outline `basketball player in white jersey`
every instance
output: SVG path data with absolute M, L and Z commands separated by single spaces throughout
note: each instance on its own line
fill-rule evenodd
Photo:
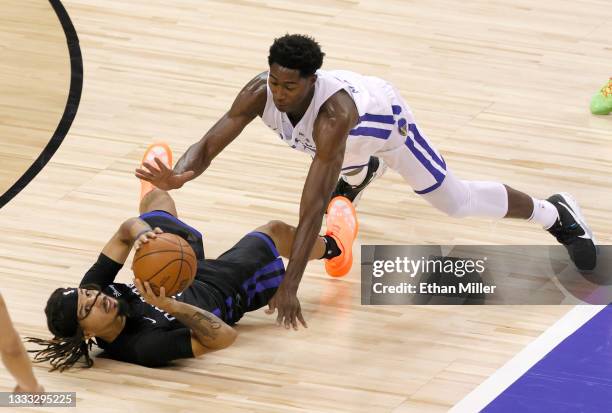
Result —
M 342 195 L 354 201 L 363 189 L 388 166 L 402 175 L 414 191 L 439 210 L 454 217 L 520 218 L 539 224 L 565 245 L 576 266 L 582 270 L 594 269 L 596 262 L 596 248 L 593 236 L 576 202 L 567 194 L 554 194 L 546 200 L 537 199 L 497 182 L 461 180 L 452 173 L 443 158 L 416 124 L 411 110 L 394 87 L 384 80 L 347 71 L 320 71 L 324 54 L 314 39 L 303 35 L 286 35 L 273 41 L 268 58 L 269 71 L 256 76 L 240 91 L 231 107 L 204 136 L 200 141 L 192 145 L 171 171 L 160 162 L 145 165 L 136 171 L 137 176 L 164 190 L 175 189 L 204 172 L 216 156 L 255 118 L 259 117 L 290 147 L 308 153 L 313 159 L 304 186 L 300 206 L 299 223 L 284 281 L 269 303 L 269 313 L 278 310 L 277 322 L 288 328 L 302 318 L 297 292 L 310 250 L 321 228 L 322 218 L 332 193 Z M 343 253 L 350 249 L 350 245 L 330 245 L 330 249 Z M 348 271 L 346 266 L 335 271 Z

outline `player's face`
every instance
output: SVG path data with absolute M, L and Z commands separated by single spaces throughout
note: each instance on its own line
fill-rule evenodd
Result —
M 299 70 L 289 69 L 275 63 L 270 66 L 268 82 L 273 96 L 274 103 L 278 110 L 282 112 L 290 112 L 305 110 L 311 102 L 306 100 L 310 95 L 316 79 L 315 75 L 309 76 L 305 78 L 300 76 Z
M 96 290 L 79 288 L 78 291 L 77 317 L 83 331 L 94 335 L 99 332 L 110 326 L 119 313 L 119 304 L 117 300 L 104 294 Z

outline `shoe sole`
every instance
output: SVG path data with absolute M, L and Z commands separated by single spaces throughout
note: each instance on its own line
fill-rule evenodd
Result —
M 172 150 L 170 149 L 169 145 L 164 142 L 158 142 L 151 144 L 147 147 L 140 163 L 140 167 L 143 168 L 143 164 L 147 160 L 153 149 L 157 147 L 161 147 L 165 151 L 168 163 L 167 167 L 172 168 L 173 158 Z M 141 184 L 140 199 L 142 201 L 146 195 L 153 191 L 156 187 L 151 183 L 144 180 L 140 180 Z M 157 166 L 154 159 L 150 159 L 151 163 L 156 166 Z
M 347 198 L 343 196 L 339 195 L 335 197 L 329 202 L 328 207 L 325 213 L 329 218 L 329 210 L 333 202 L 337 198 L 342 198 L 343 202 L 347 204 L 348 207 L 351 211 L 355 221 L 355 224 L 354 239 L 356 239 L 359 231 L 359 221 L 357 218 L 357 214 L 355 209 L 355 205 Z M 326 219 L 326 225 L 328 225 L 327 218 Z
M 330 226 L 328 220 L 331 215 L 329 213 L 330 208 L 334 201 L 338 202 L 337 198 L 341 198 L 341 202 L 343 202 L 351 211 L 353 218 L 355 222 L 355 228 L 353 234 L 353 239 L 348 249 L 351 253 L 346 253 L 346 245 L 345 250 L 343 253 L 348 257 L 350 263 L 347 267 L 342 269 L 339 273 L 336 268 L 330 269 L 328 266 L 329 262 L 330 261 L 326 260 L 325 268 L 328 275 L 335 278 L 342 277 L 349 273 L 352 267 L 353 261 L 353 244 L 358 235 L 359 229 L 359 223 L 355 209 L 354 204 L 347 198 L 343 196 L 336 196 L 330 202 L 328 206 L 327 213 L 326 225 Z
M 147 150 L 145 152 L 141 161 L 141 166 L 146 161 L 151 151 L 156 147 L 161 147 L 165 150 L 168 157 L 169 168 L 172 168 L 173 160 L 172 151 L 167 143 L 163 142 L 158 142 L 152 144 L 148 146 Z M 153 164 L 156 166 L 154 159 L 152 159 Z
M 586 220 L 577 202 L 570 194 L 565 192 L 558 193 L 573 211 L 578 219 L 578 222 L 592 241 L 598 251 L 599 249 L 596 241 L 592 231 L 588 225 L 586 224 Z

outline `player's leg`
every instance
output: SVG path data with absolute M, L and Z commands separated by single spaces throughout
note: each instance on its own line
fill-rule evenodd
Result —
M 274 243 L 280 255 L 286 258 L 289 258 L 295 236 L 296 228 L 279 220 L 272 220 L 266 224 L 255 229 L 254 231 L 263 233 L 269 236 Z M 320 259 L 324 256 L 326 249 L 326 239 L 322 236 L 318 236 L 313 246 L 309 255 L 309 260 Z
M 193 249 L 198 260 L 202 260 L 205 258 L 202 238 L 202 234 L 197 230 L 179 219 L 175 203 L 173 199 L 168 192 L 160 189 L 150 184 L 149 182 L 141 180 L 141 198 L 139 206 L 140 218 L 147 222 L 152 228 L 159 227 L 165 232 L 173 233 L 180 236 L 188 242 Z M 146 161 L 151 164 L 155 164 L 155 157 L 161 160 L 167 167 L 172 168 L 172 152 L 168 145 L 164 143 L 156 143 L 149 146 L 143 157 L 143 163 Z
M 568 194 L 556 194 L 545 200 L 535 198 L 497 182 L 487 181 L 468 181 L 457 178 L 448 168 L 443 158 L 417 126 L 408 108 L 402 103 L 398 125 L 398 129 L 405 138 L 404 143 L 380 155 L 392 168 L 399 172 L 415 191 L 436 208 L 452 217 L 484 217 L 496 219 L 507 218 L 520 218 L 537 223 L 546 229 L 566 247 L 571 258 L 579 269 L 589 270 L 594 268 L 596 263 L 596 247 L 592 236 L 592 232 L 586 223 L 575 200 Z
M 152 211 L 165 211 L 176 217 L 178 216 L 174 200 L 172 198 L 167 191 L 162 190 L 155 188 L 148 192 L 141 200 L 139 206 L 139 212 L 141 215 Z
M 387 168 L 383 160 L 375 156 L 370 156 L 368 161 L 361 164 L 354 165 L 350 165 L 342 169 L 341 174 L 331 198 L 338 196 L 342 196 L 348 199 L 356 206 L 360 199 L 363 193 L 362 191 L 368 186 L 383 175 Z
M 218 316 L 231 323 L 237 322 L 245 312 L 254 311 L 267 305 L 278 289 L 285 275 L 285 267 L 280 254 L 289 257 L 295 236 L 296 228 L 277 220 L 261 226 L 246 235 L 227 251 L 222 254 L 215 260 L 208 260 L 206 264 L 217 271 L 209 271 L 206 275 L 207 282 L 217 286 L 220 291 L 237 291 L 239 294 L 230 294 L 225 300 L 227 313 L 223 315 L 223 309 L 219 310 Z M 356 221 L 351 203 L 345 198 L 338 197 L 330 203 L 328 210 L 328 227 L 332 227 L 324 237 L 318 237 L 310 253 L 310 259 L 331 258 L 326 260 L 326 269 L 329 263 L 343 265 L 349 269 L 352 261 L 351 248 L 357 229 Z M 351 214 L 344 214 L 348 205 Z M 328 257 L 335 250 L 334 258 Z M 350 262 L 347 267 L 345 261 Z
M 344 276 L 350 271 L 352 264 L 352 246 L 358 231 L 358 224 L 353 204 L 345 197 L 334 197 L 328 206 L 326 220 L 327 226 L 326 235 L 317 237 L 309 255 L 309 260 L 318 259 L 324 259 L 327 273 L 332 276 Z M 270 237 L 276 246 L 280 255 L 286 258 L 290 257 L 296 232 L 296 228 L 281 221 L 274 220 L 256 229 L 257 232 L 262 232 Z
M 540 224 L 546 229 L 552 227 L 559 215 L 557 208 L 550 201 L 537 199 L 501 183 L 489 181 L 468 181 L 457 178 L 448 168 L 443 180 L 439 186 L 430 191 L 416 191 L 433 206 L 448 215 L 456 218 L 471 217 L 483 217 L 496 219 L 507 218 L 516 218 L 529 220 Z
M 139 213 L 142 214 L 157 210 L 165 211 L 176 217 L 178 216 L 175 204 L 171 196 L 167 192 L 157 188 L 147 181 L 141 180 L 141 197 L 139 205 Z M 154 157 L 160 159 L 164 164 L 170 168 L 172 167 L 172 153 L 170 147 L 164 143 L 154 143 L 149 146 L 145 152 L 142 159 L 141 165 L 146 161 L 151 164 L 155 164 Z
M 443 183 L 433 191 L 421 195 L 432 205 L 451 216 L 460 218 L 469 216 L 476 217 L 487 217 L 496 219 L 505 218 L 518 218 L 539 224 L 556 238 L 558 242 L 564 245 L 577 268 L 583 270 L 591 270 L 595 268 L 597 259 L 597 250 L 592 231 L 586 222 L 577 203 L 572 196 L 566 193 L 555 194 L 544 200 L 535 198 L 500 183 L 480 181 L 468 181 L 460 180 L 448 171 Z

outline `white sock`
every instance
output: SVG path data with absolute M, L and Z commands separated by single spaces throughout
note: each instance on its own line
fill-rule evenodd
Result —
M 556 208 L 553 204 L 546 200 L 542 200 L 536 199 L 532 197 L 533 202 L 534 206 L 534 210 L 531 216 L 528 220 L 529 222 L 533 222 L 541 224 L 545 228 L 543 229 L 548 229 L 555 223 L 558 218 L 558 212 Z
M 361 168 L 356 173 L 349 175 L 342 175 L 342 178 L 349 184 L 353 186 L 357 186 L 363 183 L 366 177 L 368 170 L 368 168 L 369 167 L 365 166 Z

